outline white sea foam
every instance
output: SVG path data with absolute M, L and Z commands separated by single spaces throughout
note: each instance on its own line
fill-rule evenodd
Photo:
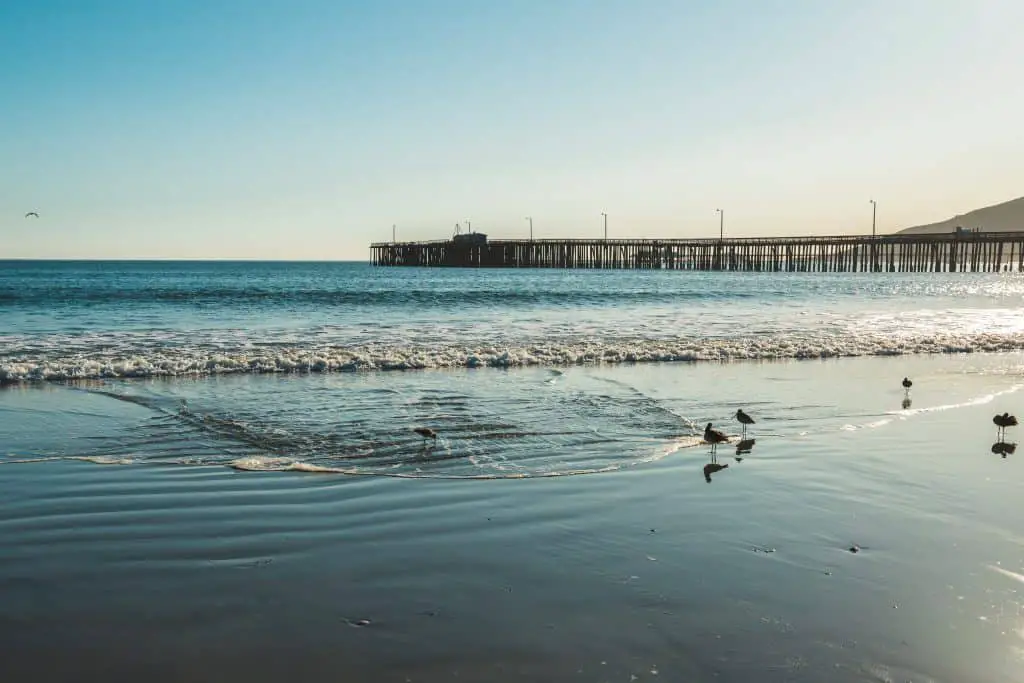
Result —
M 926 413 L 937 412 L 982 405 L 993 402 L 997 397 L 1008 394 L 1014 393 L 1020 389 L 1020 385 L 1015 385 L 1006 389 L 982 395 L 961 403 L 945 404 L 912 409 L 905 409 L 898 411 L 892 411 L 892 414 L 903 416 L 909 416 Z
M 892 418 L 884 418 L 865 423 L 859 424 L 846 423 L 839 428 L 843 431 L 855 431 L 863 429 L 876 429 L 884 426 L 892 422 Z
M 46 456 L 23 458 L 0 459 L 0 465 L 25 464 L 31 464 L 44 462 L 63 461 L 79 461 L 102 465 L 126 465 L 133 464 L 135 460 L 128 457 L 98 455 L 96 456 Z
M 17 458 L 10 458 L 0 459 L 0 465 L 25 464 L 29 464 L 55 461 L 65 459 L 60 456 L 43 456 L 41 457 Z
M 334 466 L 320 465 L 293 458 L 268 456 L 253 456 L 235 459 L 225 464 L 232 469 L 254 472 L 303 472 L 321 474 L 340 474 L 358 476 L 379 476 L 414 479 L 516 479 L 560 477 L 609 472 L 656 462 L 681 450 L 701 445 L 704 441 L 698 436 L 684 436 L 653 448 L 648 454 L 619 463 L 588 466 L 556 467 L 552 469 L 528 469 L 525 465 L 510 470 L 499 463 L 474 461 L 469 457 L 465 458 L 474 465 L 471 470 L 455 472 L 447 470 L 430 471 L 419 466 L 407 469 L 369 465 L 355 466 Z
M 102 465 L 127 465 L 135 463 L 133 458 L 126 457 L 98 455 L 96 456 L 68 456 L 63 459 L 82 461 Z
M 1024 574 L 1011 571 L 995 565 L 988 565 L 990 569 L 1009 578 L 1024 584 Z
M 524 344 L 517 346 L 484 345 L 469 347 L 443 343 L 431 346 L 374 344 L 310 349 L 300 345 L 276 348 L 240 348 L 212 351 L 204 347 L 150 345 L 145 348 L 65 352 L 58 348 L 21 354 L 8 354 L 0 362 L 0 383 L 42 380 L 92 379 L 122 377 L 194 376 L 240 373 L 316 373 L 454 368 L 549 366 L 553 367 L 592 364 L 790 359 L 817 359 L 841 357 L 1024 351 L 1024 333 L 935 334 L 898 336 L 865 334 L 797 334 L 735 338 L 626 339 L 603 341 L 572 341 Z

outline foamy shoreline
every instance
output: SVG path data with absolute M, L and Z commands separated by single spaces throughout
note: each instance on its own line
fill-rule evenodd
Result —
M 394 346 L 370 344 L 362 346 L 312 349 L 297 347 L 255 351 L 248 349 L 218 352 L 201 349 L 176 348 L 135 354 L 130 352 L 12 357 L 0 363 L 0 384 L 83 379 L 211 376 L 229 374 L 298 374 L 460 368 L 556 367 L 601 364 L 838 358 L 846 357 L 1007 352 L 1024 350 L 1024 333 L 990 333 L 986 334 L 932 334 L 895 337 L 886 335 L 790 335 L 767 338 L 647 340 L 537 344 L 509 347 L 485 346 L 470 349 L 453 345 L 423 346 Z

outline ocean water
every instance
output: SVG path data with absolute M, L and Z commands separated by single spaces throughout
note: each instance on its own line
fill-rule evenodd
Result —
M 1012 428 L 998 439 L 993 413 L 1024 413 L 1024 279 L 1016 274 L 743 274 L 606 271 L 473 271 L 370 268 L 361 264 L 0 262 L 0 664 L 0 680 L 437 681 L 1020 681 L 1024 663 L 1024 478 Z M 731 436 L 713 451 L 700 437 L 708 421 Z M 757 420 L 744 440 L 733 414 L 741 406 Z M 417 425 L 437 430 L 436 443 L 414 434 Z
M 151 262 L 122 263 L 12 262 L 0 262 L 0 380 L 173 376 L 245 372 L 309 372 L 452 367 L 559 365 L 606 362 L 795 358 L 1024 349 L 1024 320 L 1020 314 L 1024 283 L 1017 275 L 866 274 L 822 277 L 818 274 L 678 273 L 663 271 L 480 270 L 375 268 L 362 264 Z

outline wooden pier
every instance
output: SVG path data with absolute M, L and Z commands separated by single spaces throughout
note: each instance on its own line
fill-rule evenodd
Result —
M 609 239 L 488 240 L 484 235 L 475 234 L 477 238 L 414 242 L 373 243 L 371 247 L 373 266 L 496 268 L 656 269 L 716 271 L 823 272 L 975 272 L 1024 271 L 1024 231 L 1018 232 L 972 232 L 871 236 L 834 236 L 706 239 Z

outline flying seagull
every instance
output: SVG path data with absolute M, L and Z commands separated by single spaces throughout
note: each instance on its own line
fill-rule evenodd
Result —
M 39 218 L 39 214 L 36 212 L 32 211 L 25 213 L 25 218 L 33 217 L 38 218 Z

